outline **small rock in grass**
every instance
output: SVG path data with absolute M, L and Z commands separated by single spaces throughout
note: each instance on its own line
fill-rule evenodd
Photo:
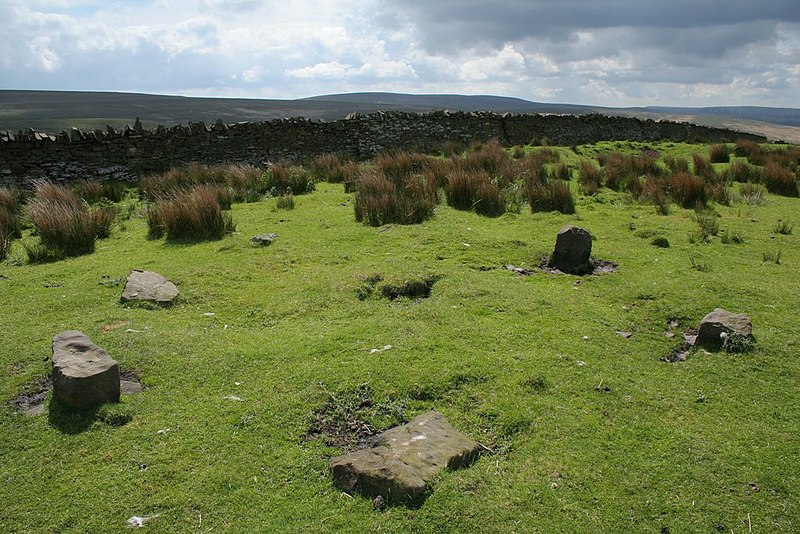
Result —
M 371 447 L 331 459 L 330 464 L 335 485 L 347 492 L 358 490 L 371 497 L 381 496 L 387 500 L 402 503 L 414 503 L 423 500 L 431 484 L 444 469 L 456 469 L 470 464 L 478 455 L 481 449 L 480 444 L 453 428 L 441 413 L 433 411 L 417 416 L 407 424 L 393 428 L 377 436 L 372 440 Z
M 171 305 L 177 297 L 179 292 L 176 286 L 161 275 L 155 272 L 138 270 L 133 269 L 128 278 L 121 298 L 122 302 L 153 302 L 162 305 Z
M 260 234 L 255 236 L 251 238 L 251 242 L 257 245 L 263 246 L 267 246 L 271 245 L 273 241 L 277 239 L 280 236 L 277 234 L 269 233 Z
M 693 345 L 704 347 L 713 350 L 719 350 L 731 336 L 736 336 L 748 340 L 752 339 L 752 323 L 747 315 L 737 315 L 720 308 L 716 308 L 702 319 L 698 328 L 698 333 Z

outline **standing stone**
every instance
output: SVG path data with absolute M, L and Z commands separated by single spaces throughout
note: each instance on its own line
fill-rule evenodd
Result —
M 698 328 L 698 334 L 694 342 L 694 346 L 700 346 L 716 350 L 720 348 L 724 345 L 726 339 L 732 335 L 737 335 L 747 339 L 752 338 L 752 323 L 747 315 L 737 315 L 720 308 L 716 308 L 702 319 Z
M 163 305 L 171 305 L 179 293 L 177 287 L 160 274 L 150 271 L 132 270 L 127 280 L 121 299 L 123 302 L 140 301 L 148 301 Z
M 120 380 L 118 364 L 101 348 L 96 345 L 81 331 L 63 331 L 53 338 L 52 347 L 53 383 L 54 395 L 61 403 L 76 408 L 86 408 L 106 402 L 118 402 L 120 397 Z
M 551 260 L 551 266 L 563 272 L 579 275 L 590 273 L 592 270 L 592 266 L 590 258 L 592 249 L 592 240 L 591 235 L 587 230 L 567 224 L 561 229 L 557 236 L 555 247 Z
M 470 464 L 479 454 L 481 447 L 477 442 L 454 429 L 441 413 L 432 410 L 415 418 L 407 424 L 393 428 L 377 436 L 373 441 L 371 447 L 331 459 L 330 464 L 335 484 L 346 492 L 358 490 L 370 497 L 382 496 L 389 501 L 404 503 L 422 500 L 430 484 L 440 472 L 446 469 L 456 469 Z

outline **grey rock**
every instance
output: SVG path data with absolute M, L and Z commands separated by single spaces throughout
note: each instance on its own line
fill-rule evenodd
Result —
M 703 347 L 714 350 L 720 349 L 724 344 L 726 339 L 733 335 L 737 335 L 747 339 L 752 339 L 752 323 L 747 315 L 741 314 L 734 314 L 721 308 L 716 308 L 702 319 L 698 328 L 698 333 L 694 345 Z
M 124 302 L 143 301 L 154 302 L 163 305 L 169 305 L 173 303 L 179 292 L 176 286 L 160 274 L 150 271 L 132 270 L 127 280 L 121 299 Z
M 269 233 L 261 234 L 255 236 L 251 238 L 251 242 L 255 244 L 263 246 L 267 246 L 271 245 L 273 241 L 279 237 L 277 234 Z
M 63 331 L 54 337 L 52 344 L 53 386 L 54 396 L 63 404 L 76 408 L 86 408 L 105 402 L 118 402 L 120 395 L 120 380 L 118 364 L 103 349 L 96 345 L 81 331 Z
M 436 476 L 445 469 L 456 469 L 468 465 L 476 459 L 481 449 L 480 444 L 454 429 L 441 413 L 433 411 L 420 415 L 405 425 L 393 428 L 377 436 L 369 448 L 333 458 L 330 462 L 334 483 L 346 492 L 357 490 L 371 497 L 383 496 L 386 500 L 402 503 L 413 503 L 424 499 L 427 489 Z
M 590 258 L 592 250 L 592 240 L 591 235 L 587 230 L 568 224 L 563 227 L 558 234 L 553 254 L 550 262 L 551 266 L 563 272 L 579 275 L 591 273 L 593 269 Z
M 143 386 L 140 382 L 128 380 L 120 380 L 120 389 L 122 394 L 131 395 L 140 394 L 143 390 Z

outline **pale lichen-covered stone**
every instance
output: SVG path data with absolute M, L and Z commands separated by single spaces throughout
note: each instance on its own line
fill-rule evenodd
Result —
M 163 305 L 169 305 L 173 303 L 179 292 L 176 286 L 161 275 L 152 271 L 132 270 L 127 280 L 121 299 L 124 302 L 143 301 L 152 302 Z
M 393 428 L 377 436 L 369 448 L 333 458 L 330 463 L 335 485 L 348 492 L 357 490 L 371 497 L 380 495 L 390 501 L 408 503 L 422 500 L 435 477 L 445 469 L 456 469 L 470 464 L 478 455 L 481 449 L 480 444 L 453 428 L 441 413 L 432 411 L 415 418 L 407 424 Z

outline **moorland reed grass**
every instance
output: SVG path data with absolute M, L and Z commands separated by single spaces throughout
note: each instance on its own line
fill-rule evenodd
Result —
M 782 255 L 781 249 L 776 251 L 766 251 L 762 253 L 762 258 L 763 262 L 770 263 L 774 263 L 780 266 Z
M 693 174 L 704 179 L 709 182 L 715 182 L 718 180 L 718 176 L 710 161 L 698 154 L 692 154 L 693 166 Z
M 750 163 L 754 165 L 764 165 L 766 162 L 766 151 L 761 145 L 753 141 L 747 140 L 737 140 L 734 149 L 734 154 L 739 157 L 747 157 Z
M 784 235 L 788 235 L 792 234 L 793 228 L 793 224 L 790 222 L 782 219 L 777 221 L 776 225 L 774 226 L 773 231 L 778 234 Z
M 57 258 L 87 254 L 94 252 L 97 230 L 92 213 L 88 209 L 85 203 L 66 187 L 45 181 L 34 182 L 35 197 L 28 205 L 28 215 L 40 239 L 41 246 L 44 250 L 44 254 L 33 257 L 29 254 L 29 260 L 34 261 L 43 257 Z
M 634 193 L 639 187 L 639 178 L 646 175 L 655 176 L 663 175 L 663 171 L 654 158 L 644 155 L 626 155 L 615 152 L 604 154 L 603 161 L 598 157 L 604 172 L 605 186 L 616 191 L 625 191 Z
M 312 176 L 305 168 L 295 165 L 276 164 L 272 166 L 267 170 L 266 177 L 266 189 L 274 196 L 290 194 L 297 195 L 309 193 L 315 190 L 315 182 Z
M 512 150 L 511 154 L 514 159 L 521 159 L 526 156 L 525 155 L 525 149 L 523 146 L 517 145 L 512 148 Z
M 394 178 L 390 178 L 380 172 L 364 173 L 358 183 L 354 203 L 355 217 L 358 222 L 364 222 L 372 226 L 379 226 L 391 223 L 406 224 L 418 224 L 431 217 L 438 202 L 436 184 L 432 178 L 417 174 L 400 175 L 393 173 Z
M 725 206 L 729 206 L 733 203 L 734 195 L 724 182 L 721 182 L 711 184 L 707 183 L 706 186 L 708 199 Z
M 482 170 L 455 170 L 447 175 L 447 184 L 445 188 L 445 194 L 448 205 L 461 210 L 474 210 L 479 214 L 489 216 L 498 216 L 503 214 L 506 208 L 505 193 L 492 180 L 489 174 Z
M 768 160 L 762 172 L 762 181 L 767 190 L 771 193 L 791 197 L 798 197 L 798 187 L 796 178 L 794 174 L 789 168 L 785 167 L 774 161 Z
M 586 160 L 581 160 L 579 168 L 578 181 L 582 192 L 587 195 L 593 195 L 597 193 L 602 183 L 602 171 L 590 161 Z
M 773 150 L 768 153 L 767 160 L 774 162 L 793 171 L 797 171 L 800 166 L 800 147 L 796 146 L 789 146 L 789 147 Z
M 5 235 L 11 238 L 17 238 L 21 236 L 20 210 L 21 210 L 20 195 L 18 192 L 3 186 L 0 190 L 0 235 Z
M 732 232 L 726 229 L 720 234 L 720 239 L 723 244 L 741 244 L 745 242 L 745 240 L 741 233 L 737 232 Z
M 229 189 L 232 202 L 254 202 L 270 191 L 271 187 L 268 183 L 264 172 L 257 167 L 250 165 L 239 165 L 235 164 L 208 166 L 194 163 L 185 167 L 177 168 L 172 168 L 163 173 L 143 177 L 140 181 L 139 186 L 140 197 L 150 202 L 155 202 L 168 197 L 175 192 L 203 184 L 210 184 Z
M 158 238 L 164 235 L 171 241 L 186 241 L 217 240 L 222 238 L 228 233 L 235 231 L 235 225 L 230 214 L 223 212 L 219 202 L 219 187 L 206 184 L 180 190 L 168 197 L 148 207 L 147 211 L 148 229 L 148 238 Z
M 761 168 L 754 166 L 743 160 L 736 160 L 729 165 L 722 173 L 722 178 L 725 183 L 737 182 L 741 183 L 750 182 L 761 182 Z
M 755 206 L 762 205 L 765 201 L 765 196 L 767 192 L 766 188 L 762 185 L 757 183 L 742 183 L 739 188 L 739 194 L 742 200 L 746 204 Z
M 549 176 L 554 179 L 564 180 L 567 181 L 571 179 L 571 173 L 570 169 L 566 164 L 562 162 L 558 162 L 552 170 Z
M 709 147 L 709 158 L 711 163 L 728 163 L 730 159 L 730 150 L 728 144 L 716 144 Z
M 276 198 L 276 209 L 289 211 L 295 209 L 295 199 L 293 195 L 281 195 Z
M 695 219 L 699 229 L 699 237 L 706 242 L 711 236 L 717 236 L 719 232 L 719 220 L 717 216 L 698 213 L 695 217 Z
M 568 182 L 557 180 L 546 182 L 527 182 L 525 191 L 531 212 L 545 212 L 556 211 L 566 214 L 571 214 L 575 213 L 575 202 Z
M 126 187 L 122 182 L 116 181 L 108 181 L 102 182 L 92 179 L 83 179 L 72 184 L 72 189 L 79 198 L 91 205 L 98 203 L 104 199 L 111 202 L 120 202 L 124 196 Z
M 668 170 L 673 174 L 680 172 L 690 173 L 690 168 L 688 160 L 684 158 L 680 158 L 672 156 L 667 156 L 664 158 L 664 162 Z
M 708 194 L 705 181 L 702 177 L 696 176 L 683 172 L 679 172 L 672 175 L 668 178 L 666 183 L 669 193 L 673 200 L 684 208 L 693 209 L 699 206 L 705 206 L 708 199 Z
M 378 154 L 374 159 L 373 163 L 375 170 L 389 180 L 394 182 L 401 181 L 410 175 L 423 173 L 428 159 L 428 157 L 419 153 L 400 150 L 392 150 Z
M 438 151 L 442 157 L 448 158 L 462 154 L 464 152 L 465 148 L 464 144 L 460 142 L 456 141 L 445 141 L 441 146 Z
M 308 163 L 308 169 L 313 179 L 318 182 L 339 183 L 345 182 L 345 165 L 341 157 L 337 154 L 332 153 L 328 153 L 316 157 Z
M 485 171 L 501 188 L 506 186 L 515 180 L 515 165 L 508 153 L 496 139 L 485 143 L 474 145 L 464 157 L 463 164 L 463 168 L 474 171 Z
M 669 186 L 668 183 L 668 178 L 662 177 L 648 177 L 642 183 L 642 187 L 638 198 L 639 202 L 644 202 L 652 204 L 656 206 L 656 212 L 661 215 L 669 215 L 670 211 L 670 197 L 668 193 Z
M 96 238 L 103 239 L 110 237 L 111 233 L 112 225 L 117 215 L 117 209 L 113 206 L 97 206 L 90 210 L 94 230 Z

